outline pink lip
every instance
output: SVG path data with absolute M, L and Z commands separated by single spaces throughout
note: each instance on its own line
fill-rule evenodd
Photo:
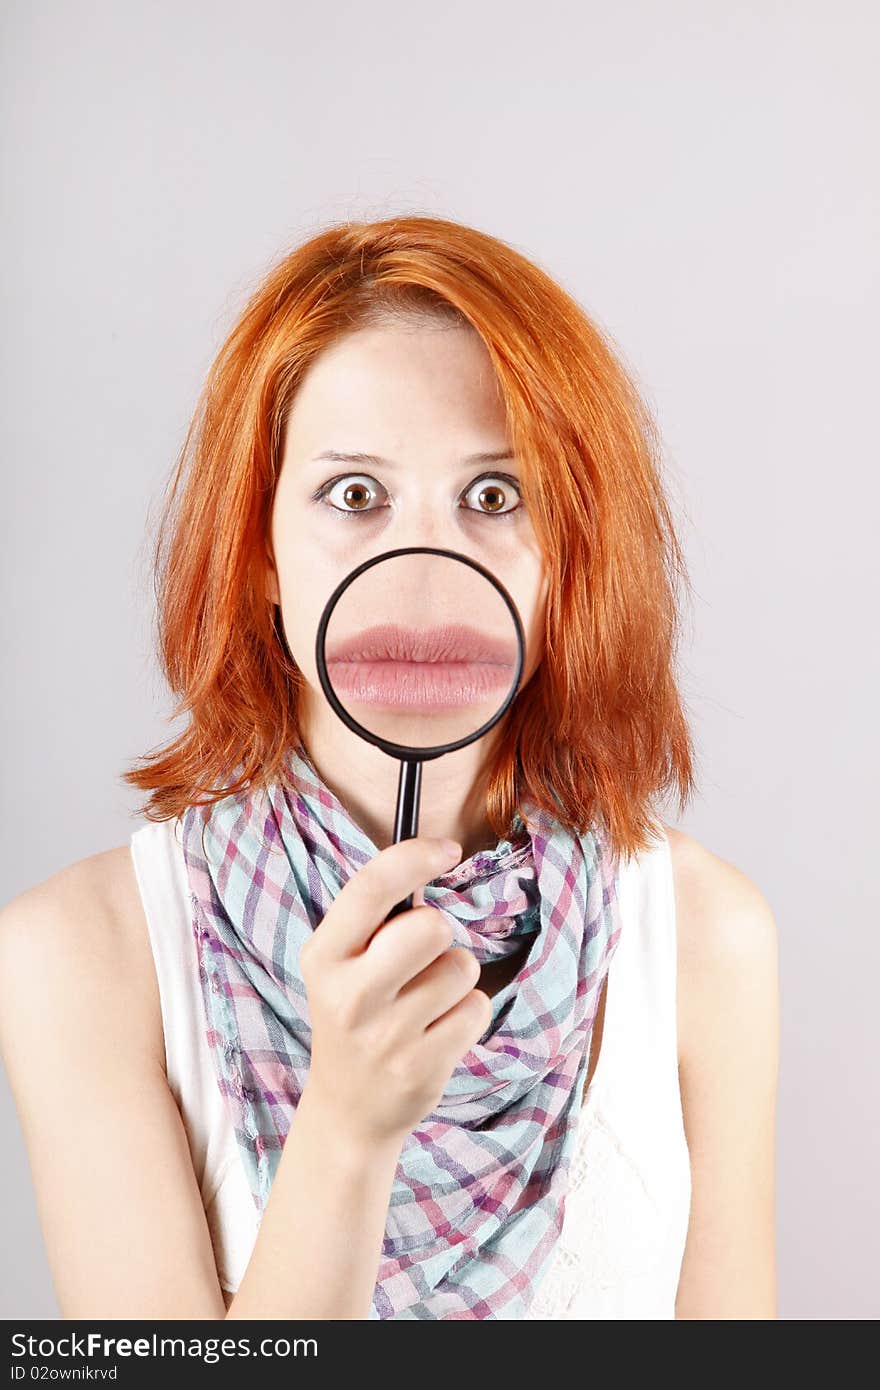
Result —
M 503 642 L 462 623 L 427 629 L 405 629 L 393 624 L 382 624 L 327 646 L 326 659 L 331 682 L 338 695 L 360 703 L 415 708 L 425 711 L 473 703 L 495 696 L 499 700 L 511 686 L 516 664 L 516 651 L 512 642 Z
M 464 624 L 447 625 L 426 629 L 407 629 L 388 623 L 374 626 L 346 639 L 328 645 L 327 661 L 362 662 L 366 661 L 419 662 L 478 662 L 511 667 L 513 652 L 511 643 L 501 641 Z

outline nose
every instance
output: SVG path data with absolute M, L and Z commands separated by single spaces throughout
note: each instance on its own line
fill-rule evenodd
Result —
M 394 545 L 425 546 L 433 548 L 456 548 L 458 538 L 452 520 L 446 513 L 447 509 L 426 497 L 413 507 L 405 510 L 396 520 L 394 528 Z
M 461 526 L 462 514 L 461 509 L 455 500 L 450 500 L 447 492 L 428 488 L 412 498 L 408 505 L 402 506 L 383 535 L 383 546 L 387 548 L 414 547 L 449 550 L 479 558 L 474 552 L 473 537 Z

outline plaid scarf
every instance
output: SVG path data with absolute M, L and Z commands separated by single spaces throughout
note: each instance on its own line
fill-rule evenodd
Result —
M 433 880 L 424 889 L 425 901 L 449 915 L 457 942 L 472 950 L 480 963 L 507 956 L 528 937 L 532 943 L 516 977 L 493 996 L 491 1025 L 457 1065 L 435 1110 L 405 1139 L 396 1167 L 370 1318 L 519 1318 L 529 1308 L 562 1226 L 569 1171 L 599 996 L 620 932 L 617 904 L 617 867 L 603 829 L 573 834 L 536 808 L 514 820 L 513 835 Z M 266 791 L 242 793 L 183 812 L 183 841 L 207 1030 L 221 1091 L 230 1111 L 255 1205 L 262 1214 L 309 1067 L 312 1029 L 297 955 L 349 877 L 379 851 L 322 780 L 302 747 L 290 754 L 291 788 L 276 783 Z

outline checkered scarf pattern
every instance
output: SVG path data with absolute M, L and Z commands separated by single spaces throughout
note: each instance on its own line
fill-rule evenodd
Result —
M 493 997 L 490 1026 L 457 1065 L 435 1110 L 406 1137 L 396 1167 L 370 1318 L 520 1318 L 530 1306 L 560 1234 L 594 1020 L 602 985 L 620 935 L 616 861 L 602 827 L 572 834 L 542 810 L 515 816 L 512 838 L 472 857 L 424 887 L 424 900 L 449 916 L 456 938 L 482 962 L 508 956 L 528 937 L 532 943 L 517 975 Z M 290 755 L 291 786 L 228 796 L 210 807 L 192 806 L 182 814 L 183 842 L 208 1039 L 257 1210 L 261 1216 L 309 1068 L 311 1035 L 308 1002 L 298 963 L 299 953 L 349 877 L 378 852 L 299 748 Z

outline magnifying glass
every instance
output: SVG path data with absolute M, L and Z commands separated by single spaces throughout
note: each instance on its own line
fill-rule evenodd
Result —
M 483 565 L 453 550 L 416 546 L 387 551 L 358 565 L 333 591 L 323 611 L 316 635 L 316 664 L 321 685 L 331 707 L 348 728 L 401 763 L 392 842 L 416 836 L 418 824 L 422 764 L 477 741 L 499 721 L 517 693 L 524 663 L 525 646 L 522 624 L 516 606 L 501 582 Z M 389 918 L 412 907 L 412 893 L 392 908 Z

